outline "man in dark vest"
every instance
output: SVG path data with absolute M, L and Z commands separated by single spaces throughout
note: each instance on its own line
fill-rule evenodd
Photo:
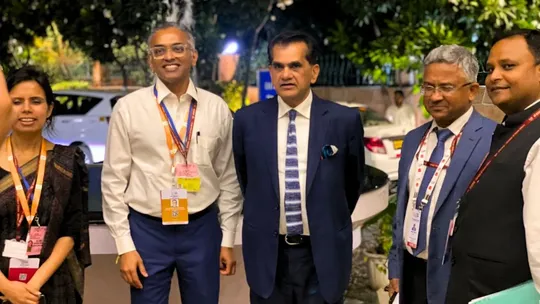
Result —
M 488 59 L 487 66 L 488 76 L 486 80 L 486 88 L 493 103 L 506 114 L 502 123 L 495 129 L 489 154 L 463 197 L 458 204 L 458 212 L 452 239 L 451 276 L 447 294 L 447 304 L 468 303 L 470 300 L 510 288 L 521 283 L 534 279 L 536 287 L 540 292 L 540 107 L 540 31 L 521 30 L 502 34 L 496 38 Z

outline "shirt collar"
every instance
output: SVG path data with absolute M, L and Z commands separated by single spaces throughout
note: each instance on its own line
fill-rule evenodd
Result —
M 473 112 L 473 107 L 471 106 L 467 111 L 453 122 L 446 128 L 448 129 L 455 135 L 459 134 L 465 125 L 467 123 Z M 440 128 L 435 121 L 436 120 L 433 120 L 430 132 L 434 129 L 436 128 Z
M 311 89 L 308 95 L 305 100 L 296 107 L 294 108 L 298 113 L 299 114 L 308 119 L 310 118 L 311 107 L 313 99 L 313 95 L 311 91 Z M 286 115 L 293 108 L 286 104 L 280 96 L 278 96 L 278 118 L 280 118 Z
M 158 93 L 158 101 L 160 102 L 170 95 L 174 96 L 182 102 L 183 101 L 191 101 L 191 99 L 198 101 L 198 97 L 197 90 L 194 84 L 190 78 L 189 81 L 188 87 L 186 93 L 181 96 L 177 96 L 169 90 L 165 84 L 157 77 L 156 78 L 156 82 L 155 82 Z
M 525 108 L 525 110 L 527 110 L 531 108 L 540 102 L 540 99 L 536 101 L 532 103 L 532 104 Z
M 513 127 L 521 124 L 522 123 L 539 108 L 540 104 L 540 100 L 537 100 L 527 107 L 526 106 L 525 110 L 520 112 L 508 115 L 505 116 L 503 120 L 502 125 L 506 127 Z

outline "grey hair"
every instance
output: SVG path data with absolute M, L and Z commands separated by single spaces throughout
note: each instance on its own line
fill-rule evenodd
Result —
M 424 62 L 424 67 L 435 63 L 439 63 L 456 64 L 462 69 L 466 76 L 468 81 L 476 82 L 479 70 L 479 64 L 477 59 L 472 53 L 472 52 L 464 47 L 453 44 L 454 45 L 442 45 L 434 49 L 425 57 Z
M 190 28 L 184 25 L 173 22 L 164 22 L 154 27 L 147 40 L 147 45 L 150 46 L 153 37 L 158 31 L 171 28 L 175 28 L 187 34 L 188 38 L 188 43 L 193 50 L 195 50 L 195 39 L 193 33 Z

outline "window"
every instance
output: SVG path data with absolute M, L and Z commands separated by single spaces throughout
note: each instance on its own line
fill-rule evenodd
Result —
M 360 107 L 357 109 L 359 109 L 363 125 L 366 126 L 371 126 L 386 125 L 391 124 L 387 119 L 379 115 L 378 113 L 371 109 L 364 107 Z
M 116 104 L 117 103 L 119 99 L 123 97 L 123 95 L 118 95 L 120 96 L 116 96 L 110 99 L 111 110 L 112 109 L 113 109 Z
M 98 104 L 103 99 L 95 97 L 73 95 L 69 95 L 55 94 L 55 98 L 56 100 L 55 105 L 55 109 L 56 115 L 83 115 L 87 113 Z

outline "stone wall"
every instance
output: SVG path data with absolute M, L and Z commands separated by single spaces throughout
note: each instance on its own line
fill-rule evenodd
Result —
M 383 114 L 387 107 L 391 105 L 393 101 L 394 90 L 401 89 L 405 94 L 406 98 L 405 102 L 409 103 L 417 108 L 417 121 L 418 125 L 428 120 L 423 117 L 418 102 L 421 94 L 412 94 L 412 87 L 394 88 L 375 86 L 368 86 L 364 87 L 316 87 L 312 89 L 319 97 L 335 101 L 350 104 L 363 104 L 368 106 L 378 112 Z M 494 106 L 485 91 L 485 87 L 482 87 L 481 90 L 473 104 L 476 109 L 483 115 L 496 121 L 500 122 L 505 114 Z

